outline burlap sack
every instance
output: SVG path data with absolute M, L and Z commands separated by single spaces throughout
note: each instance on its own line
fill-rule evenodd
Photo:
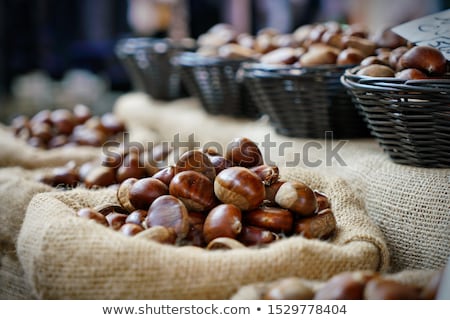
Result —
M 263 248 L 246 248 L 229 251 L 208 251 L 198 248 L 163 245 L 146 240 L 126 237 L 101 225 L 74 216 L 77 209 L 87 206 L 95 206 L 102 203 L 115 201 L 115 193 L 111 190 L 86 191 L 82 190 L 41 194 L 34 197 L 29 206 L 18 240 L 18 253 L 27 278 L 38 298 L 49 299 L 227 299 L 242 285 L 260 281 L 269 281 L 287 276 L 300 276 L 312 279 L 326 279 L 339 272 L 358 269 L 385 270 L 388 265 L 388 251 L 380 231 L 367 216 L 362 199 L 354 193 L 345 181 L 337 177 L 327 176 L 301 169 L 295 169 L 290 175 L 329 194 L 338 224 L 337 236 L 330 241 L 308 240 L 299 236 L 281 240 Z
M 264 157 L 281 166 L 286 165 L 299 154 L 300 166 L 341 176 L 365 201 L 368 213 L 377 224 L 384 234 L 391 254 L 391 273 L 407 269 L 436 269 L 444 266 L 450 254 L 450 169 L 428 169 L 394 164 L 378 145 L 375 139 L 356 139 L 347 141 L 340 147 L 341 141 L 323 139 L 317 140 L 293 138 L 278 135 L 264 117 L 256 121 L 237 119 L 221 116 L 212 116 L 205 113 L 201 107 L 199 101 L 193 98 L 166 103 L 156 102 L 141 94 L 127 94 L 117 101 L 113 112 L 123 117 L 158 131 L 163 141 L 173 141 L 175 134 L 182 141 L 188 141 L 190 136 L 201 145 L 213 142 L 225 148 L 231 139 L 241 136 L 245 136 L 261 144 L 267 136 L 276 146 L 263 152 Z M 334 148 L 339 148 L 338 157 L 328 158 Z M 281 149 L 282 144 L 288 148 Z
M 421 288 L 424 288 L 436 272 L 435 270 L 406 270 L 397 273 L 383 274 L 383 277 L 387 279 L 391 279 L 400 283 L 411 285 Z M 267 291 L 271 286 L 275 285 L 277 281 L 282 279 L 269 282 L 262 282 L 246 285 L 238 289 L 236 293 L 232 295 L 231 300 L 257 300 L 262 299 L 263 293 Z M 306 287 L 311 289 L 313 292 L 317 292 L 325 283 L 325 281 L 313 281 L 303 278 L 299 278 Z
M 51 187 L 35 181 L 34 178 L 35 174 L 39 174 L 40 170 L 26 170 L 22 168 L 14 167 L 0 169 L 0 299 L 30 299 L 33 297 L 30 289 L 23 276 L 23 270 L 18 260 L 16 250 L 16 241 L 28 204 L 32 197 L 38 193 L 52 191 Z

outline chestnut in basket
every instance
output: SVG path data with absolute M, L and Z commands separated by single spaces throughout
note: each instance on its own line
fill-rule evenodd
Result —
M 415 68 L 421 70 L 427 74 L 434 75 L 443 75 L 447 70 L 447 61 L 445 57 L 438 49 L 428 46 L 415 46 L 404 53 L 401 57 L 398 62 L 398 67 L 400 70 L 408 68 Z

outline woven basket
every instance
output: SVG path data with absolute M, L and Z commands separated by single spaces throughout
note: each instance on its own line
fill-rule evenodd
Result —
M 269 116 L 270 121 L 278 133 L 288 136 L 306 138 L 324 138 L 326 132 L 333 132 L 333 138 L 356 138 L 369 136 L 369 132 L 363 118 L 356 110 L 345 88 L 340 82 L 340 78 L 346 67 L 331 65 L 307 68 L 303 68 L 288 66 L 270 66 L 265 64 L 251 63 L 246 63 L 242 65 L 244 81 L 261 112 Z
M 348 88 L 356 106 L 363 114 L 373 135 L 395 163 L 423 167 L 446 168 L 450 167 L 450 79 L 410 80 L 409 81 L 393 78 L 377 78 L 355 75 L 359 68 L 350 69 L 342 76 L 341 81 Z
M 203 107 L 207 113 L 215 115 L 226 115 L 234 117 L 252 118 L 254 119 L 259 118 L 261 114 L 256 106 L 238 74 L 242 60 L 233 60 L 229 59 L 205 57 L 195 53 L 185 52 L 176 57 L 175 61 L 181 68 L 182 80 L 191 95 L 196 96 L 200 99 Z
M 118 44 L 117 53 L 129 75 L 132 83 L 136 89 L 147 93 L 155 99 L 162 100 L 174 100 L 188 95 L 181 81 L 179 67 L 175 65 L 171 62 L 173 56 L 182 51 L 192 50 L 194 48 L 184 46 L 169 39 L 145 38 L 122 39 Z

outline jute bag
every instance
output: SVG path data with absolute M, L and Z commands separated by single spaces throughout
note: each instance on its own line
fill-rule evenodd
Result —
M 187 141 L 190 135 L 202 145 L 213 141 L 224 148 L 234 137 L 245 136 L 261 144 L 267 136 L 276 146 L 269 151 L 271 160 L 281 166 L 295 158 L 295 154 L 300 155 L 300 167 L 314 167 L 324 173 L 329 172 L 345 179 L 364 200 L 368 213 L 384 234 L 391 256 L 390 272 L 396 272 L 406 269 L 436 269 L 444 266 L 450 254 L 450 169 L 436 169 L 412 167 L 393 163 L 378 145 L 375 139 L 356 139 L 345 141 L 338 153 L 343 163 L 335 160 L 327 162 L 327 152 L 337 146 L 343 141 L 320 139 L 309 139 L 291 138 L 277 134 L 264 117 L 256 121 L 209 115 L 203 111 L 198 100 L 192 98 L 180 100 L 164 104 L 150 99 L 144 95 L 132 93 L 122 96 L 114 107 L 114 112 L 120 116 L 158 131 L 162 139 L 171 141 L 176 133 L 182 141 Z M 280 151 L 278 147 L 284 145 L 288 147 Z
M 436 271 L 432 270 L 407 270 L 399 272 L 382 274 L 383 278 L 394 280 L 399 283 L 411 285 L 423 289 L 433 277 Z M 246 285 L 238 289 L 236 293 L 230 298 L 233 300 L 256 300 L 261 299 L 264 292 L 266 291 L 279 280 L 268 282 L 262 282 Z M 302 278 L 298 278 L 304 285 L 315 293 L 325 284 L 325 281 L 313 281 Z
M 39 193 L 51 191 L 51 187 L 35 181 L 34 176 L 38 174 L 38 170 L 26 170 L 22 168 L 14 167 L 0 169 L 0 273 L 0 299 L 28 299 L 32 298 L 31 290 L 25 281 L 23 275 L 23 271 L 18 260 L 16 250 L 16 241 L 29 202 L 33 196 Z
M 49 299 L 228 299 L 243 285 L 261 281 L 269 281 L 288 276 L 295 276 L 322 280 L 342 271 L 364 269 L 384 271 L 388 265 L 388 251 L 381 233 L 368 217 L 362 200 L 343 179 L 325 175 L 295 167 L 291 172 L 291 176 L 327 193 L 331 199 L 338 225 L 337 235 L 330 241 L 308 240 L 298 236 L 280 240 L 264 248 L 246 248 L 227 251 L 209 251 L 193 247 L 178 247 L 160 244 L 147 240 L 128 237 L 94 222 L 76 217 L 74 212 L 83 207 L 92 207 L 105 203 L 116 203 L 116 198 L 114 190 L 86 190 L 76 189 L 71 191 L 46 193 L 35 196 L 30 203 L 18 240 L 18 252 L 27 280 L 38 298 Z

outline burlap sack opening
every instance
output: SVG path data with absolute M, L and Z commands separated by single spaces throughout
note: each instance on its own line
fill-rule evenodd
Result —
M 329 194 L 338 224 L 338 235 L 329 242 L 305 239 L 299 236 L 278 241 L 265 248 L 249 248 L 209 252 L 200 248 L 163 245 L 146 240 L 126 237 L 101 225 L 74 216 L 77 209 L 86 206 L 95 206 L 103 203 L 116 201 L 114 190 L 78 190 L 40 194 L 34 197 L 30 204 L 19 236 L 18 245 L 19 258 L 24 268 L 26 277 L 38 298 L 49 299 L 228 299 L 240 286 L 260 281 L 269 281 L 288 276 L 300 276 L 312 279 L 326 279 L 343 270 L 385 270 L 388 265 L 388 252 L 381 233 L 366 214 L 362 199 L 351 191 L 347 183 L 340 178 L 328 177 L 302 169 L 295 169 L 294 175 L 306 183 Z
M 18 260 L 16 249 L 16 241 L 25 215 L 26 209 L 32 197 L 39 193 L 54 190 L 50 187 L 34 180 L 34 176 L 43 170 L 26 170 L 22 168 L 14 167 L 0 169 L 0 285 L 0 299 L 29 299 L 33 298 L 31 291 L 23 276 L 23 270 Z
M 423 289 L 437 271 L 433 270 L 405 270 L 397 273 L 383 274 L 383 278 L 391 279 L 400 283 L 416 286 Z M 266 291 L 279 280 L 268 282 L 262 282 L 246 285 L 238 289 L 236 293 L 232 295 L 231 300 L 256 300 L 261 299 L 264 292 Z M 325 281 L 313 281 L 299 277 L 299 278 L 306 287 L 310 288 L 313 292 L 317 292 L 325 283 Z
M 341 141 L 328 139 L 298 139 L 278 135 L 264 117 L 256 121 L 238 119 L 222 116 L 207 115 L 200 106 L 199 101 L 192 98 L 166 103 L 156 102 L 141 94 L 132 93 L 122 96 L 115 105 L 114 111 L 117 115 L 158 131 L 163 141 L 172 141 L 176 134 L 181 141 L 188 141 L 190 135 L 203 146 L 210 141 L 225 148 L 234 137 L 245 136 L 259 143 L 263 142 L 266 137 L 270 137 L 270 142 L 277 144 L 264 157 L 281 166 L 295 159 L 296 154 L 300 156 L 299 166 L 339 176 L 346 180 L 364 200 L 369 215 L 383 232 L 391 255 L 391 273 L 407 269 L 436 269 L 444 266 L 450 254 L 450 169 L 427 169 L 395 164 L 383 152 L 374 139 L 354 139 L 347 141 L 340 147 Z M 336 157 L 327 162 L 327 157 L 334 148 L 339 148 L 338 154 L 340 158 Z M 279 149 L 284 143 L 285 149 Z

